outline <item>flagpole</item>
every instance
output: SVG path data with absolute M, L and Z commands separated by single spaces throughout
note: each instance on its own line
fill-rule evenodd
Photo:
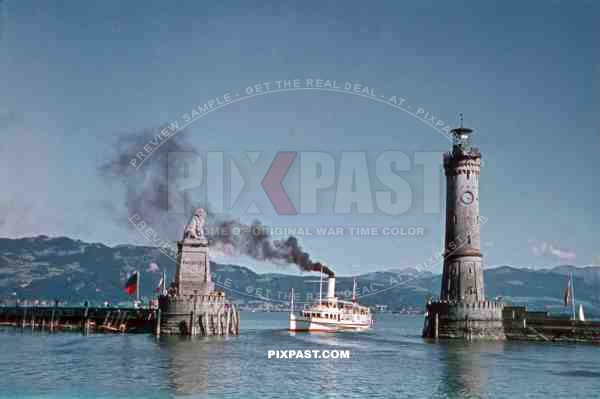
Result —
M 139 271 L 136 271 L 137 275 L 136 284 L 137 284 L 136 289 L 136 299 L 138 303 L 140 299 L 140 276 L 141 278 Z
M 572 317 L 574 321 L 576 319 L 575 314 L 575 306 L 574 287 L 574 283 L 573 274 L 571 271 L 571 293 L 572 311 Z

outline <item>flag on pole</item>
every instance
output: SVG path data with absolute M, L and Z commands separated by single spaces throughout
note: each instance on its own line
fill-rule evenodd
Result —
M 573 299 L 572 284 L 571 276 L 569 276 L 568 284 L 566 290 L 565 288 L 564 297 L 564 305 L 565 307 L 570 305 L 573 303 Z
M 155 292 L 160 293 L 162 294 L 164 290 L 163 288 L 164 282 L 164 275 L 160 280 L 156 288 L 155 287 Z
M 136 271 L 130 276 L 126 282 L 124 289 L 127 294 L 129 295 L 133 295 L 137 291 L 138 285 L 138 278 L 139 280 L 138 272 Z

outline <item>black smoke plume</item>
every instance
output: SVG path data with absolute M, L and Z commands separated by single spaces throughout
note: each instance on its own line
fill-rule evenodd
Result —
M 118 200 L 116 204 L 105 204 L 105 209 L 118 214 L 114 219 L 117 223 L 136 229 L 127 219 L 137 214 L 143 222 L 165 240 L 181 239 L 185 225 L 190 219 L 194 209 L 200 207 L 207 208 L 208 217 L 205 233 L 212 249 L 229 256 L 247 256 L 260 261 L 270 262 L 281 265 L 294 264 L 304 271 L 322 271 L 330 276 L 335 275 L 327 266 L 312 261 L 309 254 L 300 246 L 296 237 L 278 240 L 271 237 L 267 229 L 258 221 L 249 225 L 233 219 L 222 219 L 211 214 L 210 208 L 191 196 L 189 191 L 173 192 L 169 193 L 168 188 L 169 152 L 198 152 L 188 140 L 186 132 L 182 130 L 167 139 L 161 139 L 160 133 L 161 129 L 145 129 L 120 135 L 114 146 L 114 152 L 110 157 L 99 169 L 100 174 L 106 178 L 117 179 L 125 185 L 125 200 Z M 152 145 L 155 149 L 138 169 L 130 164 L 139 152 L 146 152 L 143 148 L 152 142 L 163 142 L 159 147 Z M 183 200 L 185 205 L 185 214 L 177 214 L 169 213 L 169 195 L 178 196 L 170 200 Z M 119 212 L 124 209 L 128 212 L 126 217 Z M 183 176 L 170 176 L 176 178 Z
M 249 225 L 241 223 L 236 220 L 210 220 L 205 229 L 210 246 L 227 255 L 238 256 L 248 256 L 254 259 L 279 264 L 294 264 L 304 271 L 315 271 L 322 272 L 334 277 L 334 272 L 326 266 L 318 262 L 313 262 L 307 252 L 300 246 L 296 237 L 289 237 L 285 239 L 275 239 L 268 234 L 268 229 L 257 221 Z
M 124 185 L 125 199 L 117 201 L 116 207 L 112 204 L 106 204 L 105 208 L 109 210 L 117 208 L 118 214 L 113 216 L 117 223 L 126 224 L 130 227 L 135 228 L 127 219 L 136 214 L 149 226 L 155 231 L 159 231 L 165 240 L 182 234 L 183 228 L 193 207 L 200 206 L 193 202 L 187 191 L 168 191 L 169 152 L 197 152 L 192 144 L 188 141 L 186 132 L 182 130 L 167 139 L 160 133 L 162 129 L 143 129 L 122 134 L 116 140 L 113 153 L 106 162 L 99 167 L 100 175 L 109 179 L 116 179 Z M 183 200 L 186 207 L 185 213 L 169 213 L 169 200 L 176 201 Z M 135 158 L 138 165 L 142 161 L 135 156 L 141 152 L 147 156 L 143 164 L 137 170 L 130 162 Z M 144 149 L 145 145 L 155 150 L 149 155 Z M 183 176 L 171 176 L 171 178 L 178 178 Z M 127 216 L 122 214 L 125 208 Z

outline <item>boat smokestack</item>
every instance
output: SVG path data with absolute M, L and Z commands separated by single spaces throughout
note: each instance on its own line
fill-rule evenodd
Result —
M 331 269 L 319 262 L 316 262 L 311 264 L 306 268 L 310 271 L 321 272 L 328 275 L 329 277 L 333 277 L 336 275 L 335 274 Z
M 328 282 L 327 294 L 327 298 L 332 299 L 330 298 L 335 298 L 335 280 L 336 280 L 334 275 L 329 275 Z

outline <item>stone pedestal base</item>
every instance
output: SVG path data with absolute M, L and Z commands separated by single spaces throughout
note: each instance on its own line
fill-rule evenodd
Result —
M 167 295 L 159 297 L 160 326 L 156 334 L 167 335 L 207 336 L 220 335 L 239 335 L 239 312 L 232 303 L 226 300 L 224 294 L 220 292 L 214 292 L 204 295 L 189 295 L 185 296 Z
M 459 302 L 433 302 L 428 304 L 423 331 L 423 337 L 428 338 L 462 339 L 469 340 L 483 339 L 496 340 L 502 340 L 506 339 L 503 326 L 503 321 L 502 316 L 503 304 L 491 301 L 480 301 L 471 303 Z
M 179 295 L 204 295 L 214 291 L 214 285 L 211 280 L 208 244 L 206 240 L 200 240 L 187 239 L 178 242 L 178 266 L 175 278 L 175 282 Z

